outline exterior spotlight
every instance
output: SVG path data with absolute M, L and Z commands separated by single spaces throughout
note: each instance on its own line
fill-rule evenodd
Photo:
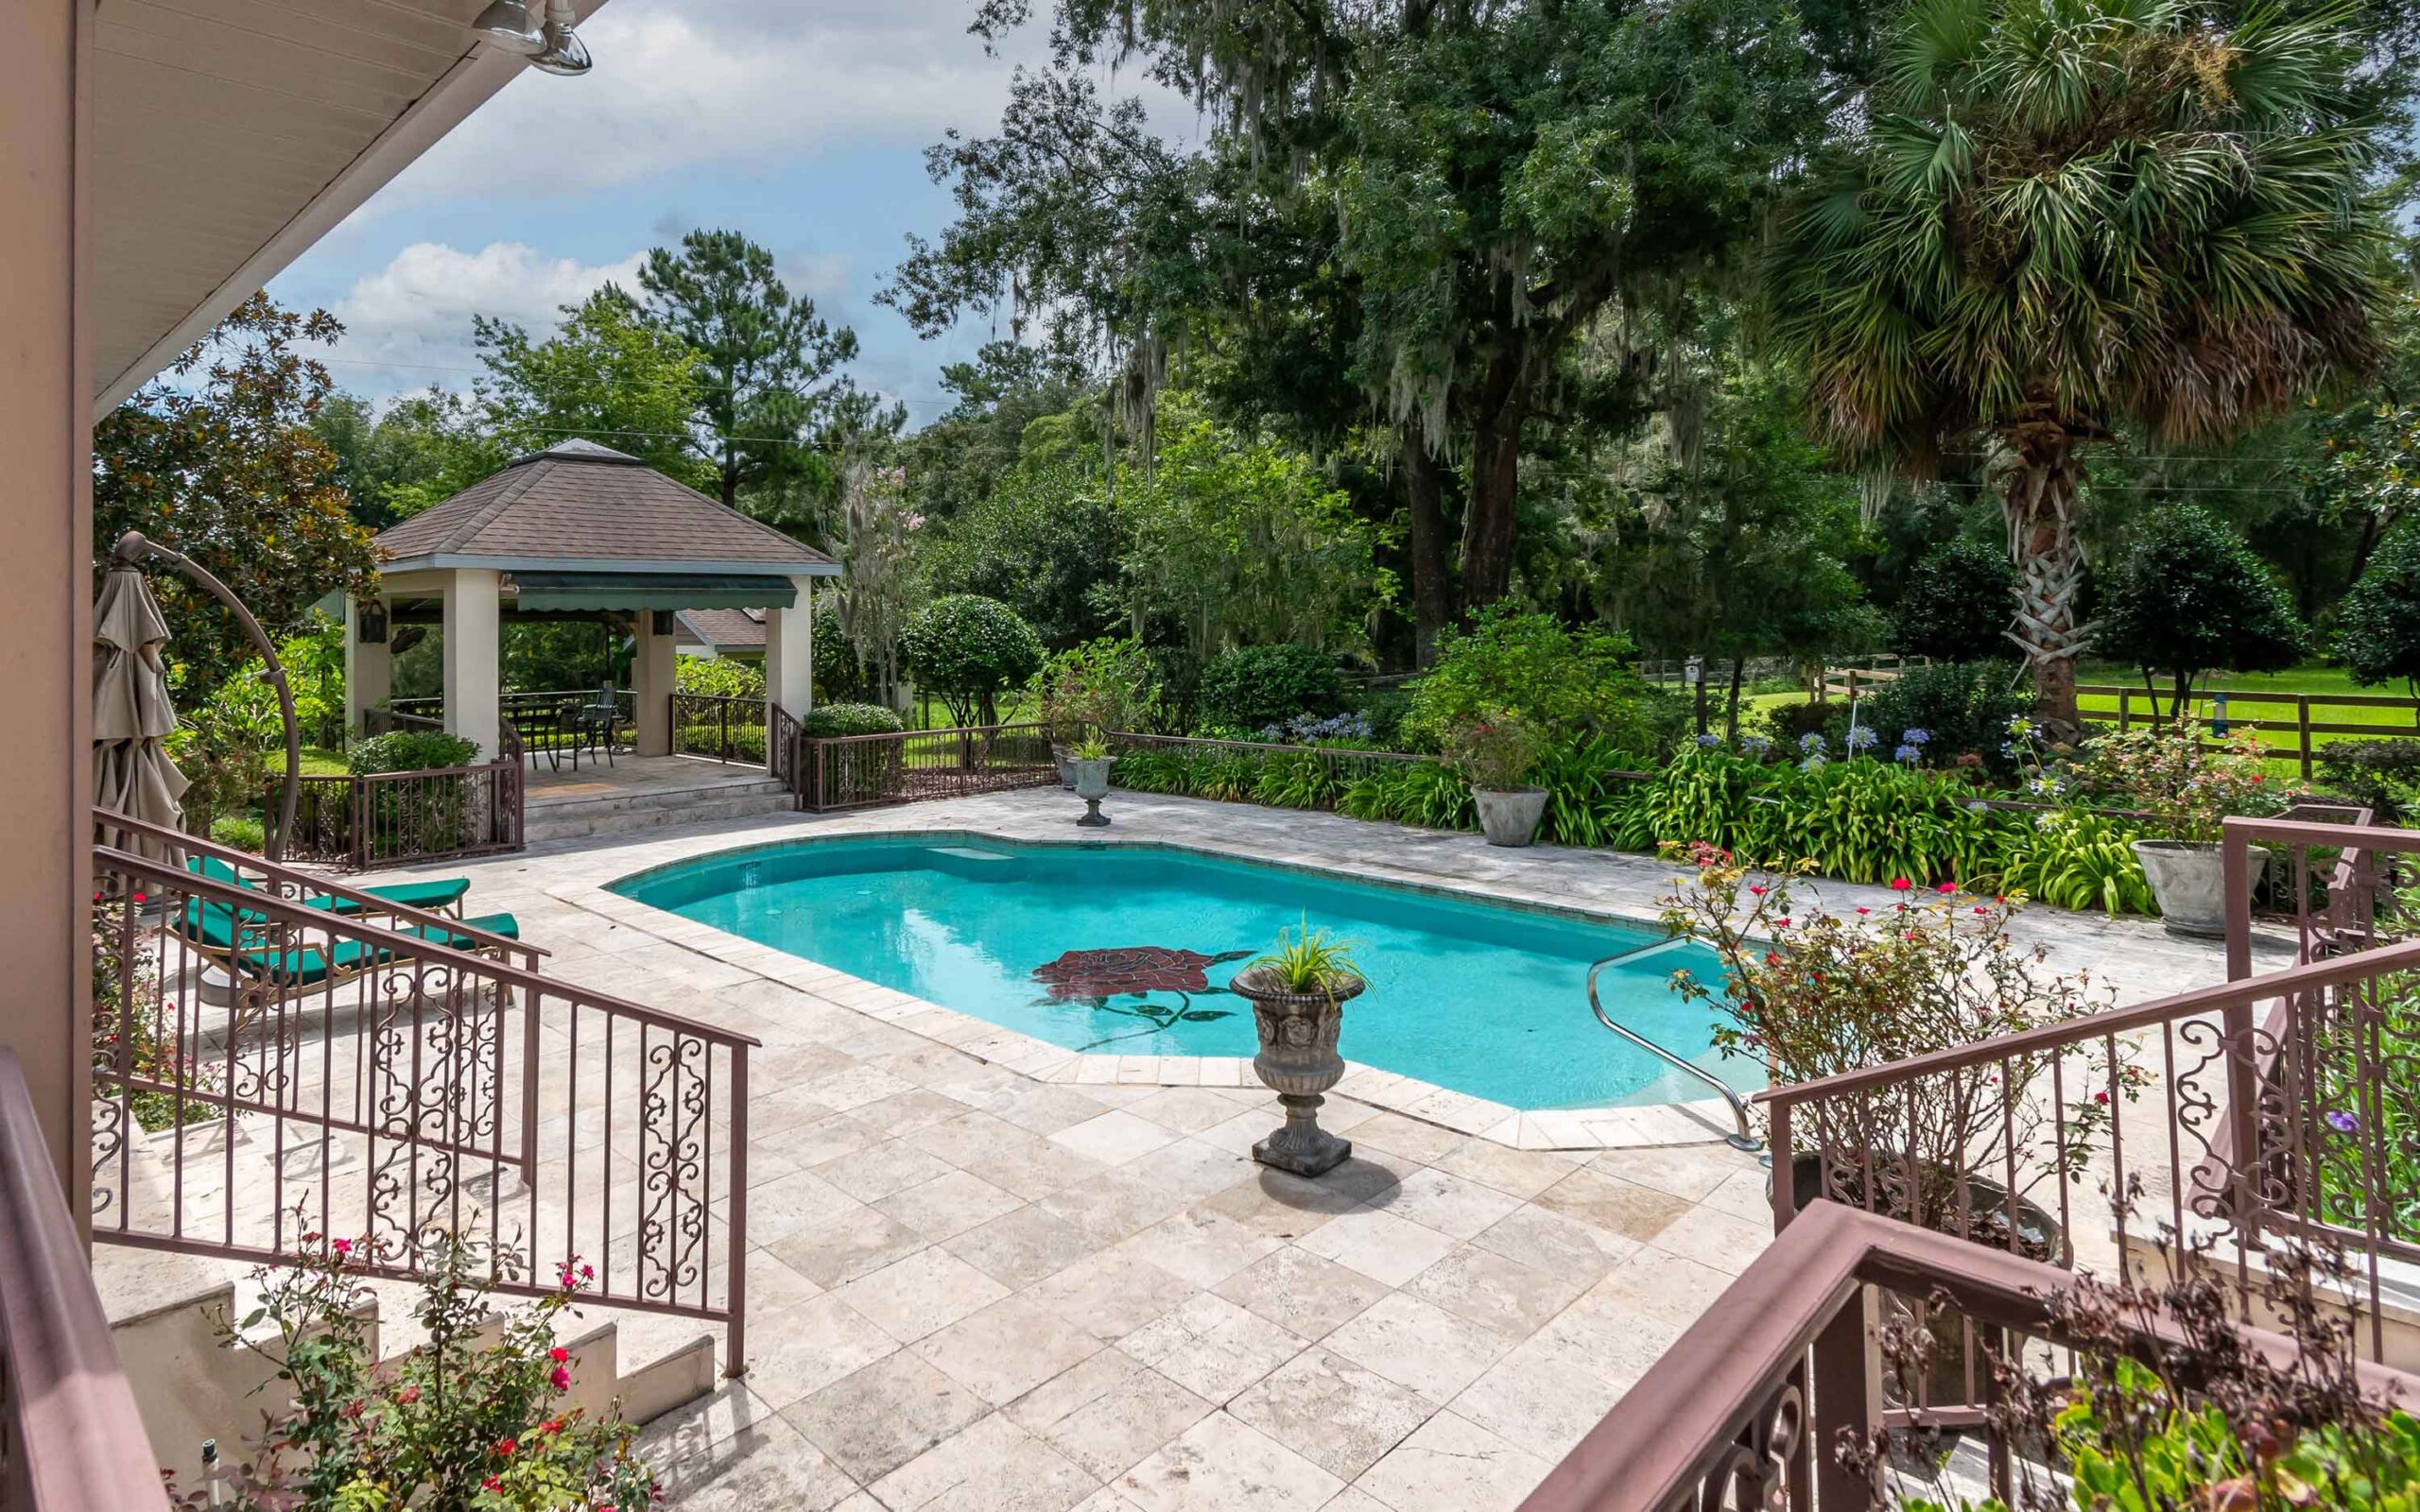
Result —
M 574 32 L 575 16 L 571 0 L 547 0 L 547 19 L 544 30 L 544 49 L 532 59 L 533 66 L 549 73 L 564 76 L 579 76 L 592 68 L 592 59 L 584 44 Z
M 501 50 L 525 56 L 542 53 L 549 46 L 548 38 L 533 20 L 524 0 L 492 0 L 471 25 L 474 32 Z

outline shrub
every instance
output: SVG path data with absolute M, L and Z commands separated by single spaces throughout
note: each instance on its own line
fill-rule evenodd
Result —
M 707 659 L 684 656 L 676 659 L 675 690 L 682 695 L 762 699 L 767 694 L 766 672 L 761 664 L 722 658 Z
M 1322 651 L 1301 644 L 1239 647 L 1221 653 L 1203 668 L 1196 696 L 1196 724 L 1255 731 L 1305 713 L 1326 716 L 1343 707 L 1340 680 L 1333 659 Z
M 1897 747 L 1910 730 L 1923 730 L 1929 738 L 1919 743 L 1926 765 L 1947 765 L 1963 754 L 1979 754 L 1990 767 L 2005 770 L 2008 762 L 2000 753 L 2012 720 L 2026 714 L 2032 706 L 2031 695 L 2014 662 L 1989 661 L 1942 664 L 1913 669 L 1878 688 L 1859 708 L 1859 723 L 1876 730 L 1886 746 Z
M 1910 878 L 1891 881 L 1908 901 L 1849 915 L 1796 908 L 1789 880 L 1805 864 L 1763 875 L 1736 853 L 1703 845 L 1666 849 L 1693 862 L 1692 873 L 1661 902 L 1666 928 L 1706 945 L 1720 962 L 1718 980 L 1677 971 L 1671 984 L 1683 999 L 1715 1012 L 1717 1048 L 1770 1066 L 1776 1082 L 1799 1083 L 1950 1049 L 2058 1022 L 2101 1006 L 2083 979 L 2049 972 L 2046 946 L 2019 946 L 2008 928 L 2015 904 L 1959 898 L 1950 885 L 1921 895 Z M 2013 1196 L 2054 1171 L 2076 1168 L 2116 1112 L 2082 1089 L 2137 1088 L 2146 1080 L 2114 1056 L 2100 1074 L 2078 1080 L 2078 1103 L 2064 1109 L 2047 1099 L 2007 1097 L 1983 1075 L 1917 1077 L 1901 1096 L 1811 1103 L 1802 1111 L 1822 1127 L 1807 1147 L 1890 1152 L 1893 1178 L 1873 1206 L 1904 1221 L 1985 1239 L 1993 1224 L 1962 1177 L 1966 1171 L 2007 1172 Z M 2060 1058 L 2054 1049 L 2008 1056 L 1994 1066 L 2011 1087 L 2030 1087 Z M 1856 1185 L 1856 1172 L 1833 1170 L 1836 1190 Z M 1919 1180 L 1896 1180 L 1902 1162 Z
M 1848 707 L 1844 701 L 1785 701 L 1767 706 L 1763 713 L 1765 737 L 1776 747 L 1796 751 L 1808 734 L 1823 736 L 1828 748 L 1839 749 L 1847 726 Z
M 1439 749 L 1453 731 L 1500 714 L 1520 715 L 1555 739 L 1603 738 L 1625 751 L 1651 756 L 1659 745 L 1661 713 L 1633 664 L 1636 649 L 1626 637 L 1594 626 L 1572 629 L 1547 614 L 1519 612 L 1500 605 L 1479 611 L 1468 631 L 1449 627 L 1438 637 L 1434 665 L 1415 687 L 1403 728 L 1413 740 Z
M 1537 729 L 1518 714 L 1500 713 L 1450 732 L 1446 744 L 1448 758 L 1477 791 L 1506 792 L 1527 788 L 1531 771 L 1543 753 L 1545 743 Z
M 263 818 L 250 814 L 213 816 L 209 837 L 216 843 L 257 855 L 263 853 L 266 843 L 266 827 Z
M 900 645 L 917 684 L 942 697 L 959 725 L 996 725 L 998 694 L 1027 682 L 1040 669 L 1045 656 L 1039 640 L 1024 620 L 1000 602 L 967 593 L 940 597 L 914 615 L 901 631 Z
M 1896 611 L 1891 644 L 1900 652 L 1955 662 L 1985 661 L 2009 650 L 2004 632 L 2013 620 L 2017 578 L 2004 552 L 1981 541 L 1953 541 L 1925 557 L 1910 573 Z
M 480 747 L 468 739 L 438 730 L 407 730 L 370 738 L 354 745 L 348 758 L 348 769 L 354 775 L 444 769 L 466 766 L 476 761 Z
M 2194 680 L 2203 671 L 2274 672 L 2292 666 L 2307 653 L 2308 637 L 2285 590 L 2238 533 L 2200 508 L 2185 507 L 2155 511 L 2145 525 L 2141 541 L 2119 568 L 2103 582 L 2098 648 L 2101 654 L 2170 678 L 2174 712 L 2181 714 Z
M 878 705 L 859 703 L 819 704 L 800 720 L 801 732 L 811 739 L 899 732 L 905 729 L 904 722 L 895 712 Z
M 2162 832 L 2185 842 L 2214 843 L 2220 838 L 2221 820 L 2232 816 L 2263 816 L 2277 814 L 2287 805 L 2284 796 L 2267 778 L 2260 737 L 2253 727 L 2242 727 L 2217 750 L 2204 751 L 2197 726 L 2186 723 L 2152 726 L 2104 735 L 2091 742 L 2086 750 L 2086 776 L 2098 791 L 2120 794 L 2152 814 Z
M 413 1315 L 426 1341 L 390 1364 L 379 1363 L 371 1323 L 370 1265 L 398 1258 L 374 1251 L 372 1241 L 326 1237 L 309 1229 L 308 1212 L 297 1210 L 302 1250 L 296 1263 L 254 1271 L 260 1305 L 239 1324 L 222 1325 L 228 1346 L 265 1354 L 294 1403 L 267 1422 L 261 1456 L 234 1472 L 231 1507 L 240 1512 L 288 1508 L 480 1508 L 524 1512 L 646 1507 L 655 1499 L 653 1479 L 631 1452 L 635 1431 L 612 1415 L 597 1419 L 560 1402 L 572 1382 L 568 1350 L 555 1344 L 554 1320 L 592 1280 L 587 1266 L 566 1262 L 547 1294 L 497 1318 L 478 1278 L 490 1269 L 488 1255 L 474 1244 L 439 1233 L 418 1243 L 425 1279 Z
M 2420 739 L 2342 740 L 2320 747 L 2319 776 L 2328 789 L 2374 810 L 2381 821 L 2399 821 L 2420 807 Z
M 1034 681 L 1042 719 L 1055 744 L 1073 745 L 1090 731 L 1146 730 L 1156 723 L 1160 706 L 1158 668 L 1148 650 L 1133 639 L 1104 637 L 1050 656 Z
M 684 726 L 678 731 L 675 749 L 683 753 L 715 756 L 761 765 L 765 762 L 767 731 L 761 720 L 752 719 L 726 727 L 719 723 L 702 723 Z

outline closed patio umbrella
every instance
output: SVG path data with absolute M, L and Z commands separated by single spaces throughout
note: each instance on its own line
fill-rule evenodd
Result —
M 178 724 L 160 655 L 170 633 L 142 571 L 123 563 L 108 573 L 95 609 L 93 723 L 95 804 L 165 828 L 178 828 L 187 781 L 169 759 L 163 744 Z M 174 864 L 180 859 L 166 844 L 128 831 L 102 836 L 108 843 Z

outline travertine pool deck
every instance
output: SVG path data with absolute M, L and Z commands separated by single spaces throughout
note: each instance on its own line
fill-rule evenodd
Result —
M 1587 1122 L 1471 1128 L 1471 1110 L 1440 1104 L 1423 1114 L 1332 1095 L 1322 1120 L 1356 1142 L 1356 1159 L 1316 1182 L 1261 1170 L 1246 1151 L 1278 1116 L 1268 1093 L 1195 1057 L 1119 1057 L 1109 1078 L 990 1038 L 996 1030 L 600 891 L 603 883 L 690 855 L 793 838 L 913 830 L 1070 840 L 1077 804 L 1061 792 L 1025 792 L 831 816 L 796 816 L 564 844 L 466 866 L 479 910 L 511 909 L 555 976 L 752 1033 L 748 1375 L 649 1427 L 643 1445 L 677 1508 L 1184 1512 L 1325 1507 L 1334 1512 L 1477 1512 L 1512 1507 L 1768 1241 L 1765 1171 L 1698 1125 L 1698 1143 L 1614 1146 Z M 1645 919 L 1677 871 L 1652 858 L 1554 850 L 1490 850 L 1476 838 L 1250 806 L 1116 794 L 1110 841 L 1154 841 L 1426 886 Z M 2154 924 L 2035 911 L 2016 924 L 2066 971 L 2088 966 L 2126 1002 L 2222 979 L 2217 948 L 2168 938 Z M 1821 885 L 1828 907 L 1891 901 L 1882 889 Z M 1364 1097 L 1402 1102 L 1365 1075 Z

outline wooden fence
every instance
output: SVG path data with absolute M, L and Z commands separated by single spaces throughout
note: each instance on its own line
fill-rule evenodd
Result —
M 2192 720 L 2214 739 L 2246 724 L 2257 727 L 2273 759 L 2296 763 L 2303 781 L 2311 779 L 2317 755 L 2326 746 L 2325 736 L 2383 738 L 2420 737 L 2420 700 L 2388 696 L 2256 692 L 2230 689 L 2211 689 L 2195 694 L 2187 702 Z M 2114 711 L 2118 730 L 2167 719 L 2171 703 L 2164 694 L 2155 698 L 2148 689 L 2119 685 L 2080 685 L 2077 691 L 2084 718 L 2104 720 Z M 2332 710 L 2395 712 L 2400 719 L 2328 718 Z

